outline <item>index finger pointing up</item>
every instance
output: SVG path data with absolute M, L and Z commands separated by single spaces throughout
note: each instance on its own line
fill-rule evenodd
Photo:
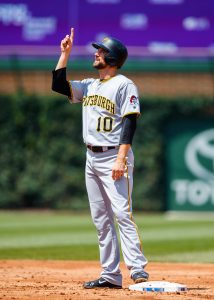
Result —
M 74 36 L 74 28 L 71 28 L 70 38 L 71 42 L 73 42 Z

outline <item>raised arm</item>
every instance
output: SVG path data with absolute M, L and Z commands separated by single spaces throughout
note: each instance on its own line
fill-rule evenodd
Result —
M 65 68 L 67 65 L 68 60 L 72 49 L 74 37 L 74 28 L 71 28 L 70 36 L 68 35 L 66 35 L 64 39 L 61 42 L 60 46 L 61 50 L 61 54 L 59 60 L 55 69 L 56 70 L 63 68 Z
M 53 74 L 52 81 L 52 90 L 61 94 L 71 97 L 71 92 L 70 88 L 69 83 L 66 78 L 66 69 L 69 57 L 70 54 L 72 49 L 74 36 L 74 30 L 72 27 L 71 30 L 70 36 L 66 35 L 64 39 L 61 42 L 60 46 L 61 50 L 61 54 L 58 62 L 55 69 L 52 73 Z

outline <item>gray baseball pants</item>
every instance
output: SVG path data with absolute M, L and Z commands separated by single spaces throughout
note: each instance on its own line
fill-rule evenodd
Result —
M 118 285 L 122 285 L 122 277 L 119 265 L 120 261 L 120 253 L 119 246 L 114 219 L 117 220 L 120 237 L 123 256 L 126 266 L 130 271 L 130 275 L 136 272 L 141 271 L 147 263 L 147 261 L 141 250 L 141 242 L 137 231 L 137 227 L 132 216 L 132 201 L 131 197 L 133 184 L 133 177 L 134 155 L 130 148 L 127 159 L 127 171 L 122 178 L 116 181 L 112 180 L 112 168 L 117 156 L 118 150 L 114 149 L 99 153 L 95 153 L 88 149 L 87 152 L 85 175 L 86 179 L 86 185 L 92 218 L 97 230 L 99 243 L 100 257 L 100 261 L 103 269 L 101 276 L 111 283 Z

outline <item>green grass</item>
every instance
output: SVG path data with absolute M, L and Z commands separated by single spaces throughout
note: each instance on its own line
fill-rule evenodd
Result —
M 27 211 L 23 212 L 3 211 L 0 214 L 0 259 L 48 259 L 81 260 L 99 260 L 96 231 L 90 217 L 89 213 L 82 214 L 72 213 L 48 212 L 33 212 Z M 135 214 L 135 220 L 138 226 L 143 245 L 144 252 L 149 261 L 180 262 L 214 262 L 214 218 L 203 216 L 189 216 L 172 219 L 165 215 L 157 215 Z

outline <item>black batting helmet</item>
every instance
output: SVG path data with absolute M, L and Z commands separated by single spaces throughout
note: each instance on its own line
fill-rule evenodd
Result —
M 117 39 L 113 38 L 105 37 L 102 42 L 96 42 L 92 43 L 92 46 L 97 49 L 101 48 L 107 52 L 107 53 L 105 56 L 105 60 L 108 65 L 113 66 L 117 66 L 117 68 L 121 68 L 121 67 L 124 63 L 128 55 L 128 53 L 127 49 L 123 43 Z

